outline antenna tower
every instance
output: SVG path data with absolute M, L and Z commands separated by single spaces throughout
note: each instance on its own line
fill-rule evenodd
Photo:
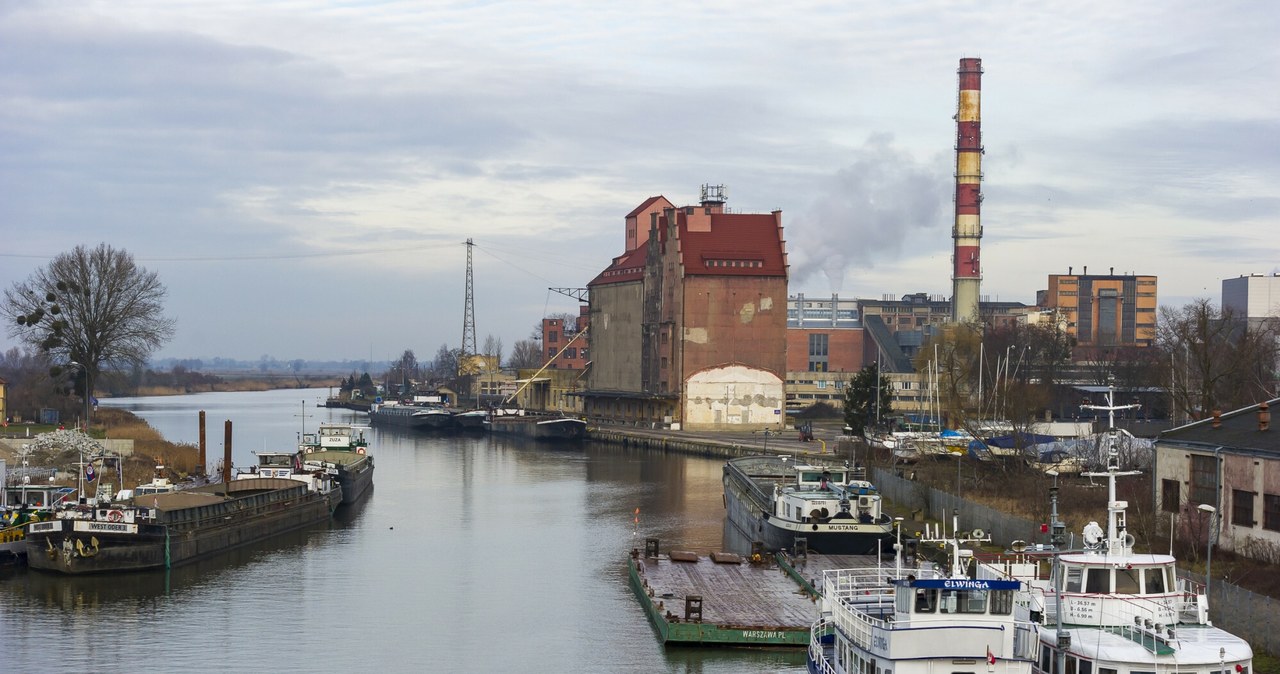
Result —
M 469 238 L 465 241 L 466 251 L 466 274 L 463 333 L 459 366 L 462 366 L 468 356 L 473 355 L 477 352 L 477 347 L 475 329 L 473 281 L 473 240 Z

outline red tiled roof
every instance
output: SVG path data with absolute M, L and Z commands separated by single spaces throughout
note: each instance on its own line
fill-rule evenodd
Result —
M 588 283 L 588 287 L 616 283 L 637 281 L 643 279 L 648 247 L 645 245 L 613 259 L 611 265 L 602 272 L 594 279 Z
M 686 275 L 785 276 L 787 272 L 780 229 L 774 214 L 715 213 L 711 215 L 711 231 L 688 231 L 685 213 L 677 210 L 677 221 L 680 227 L 681 250 Z
M 657 195 L 649 198 L 624 217 L 629 218 L 636 217 L 641 213 L 646 211 L 652 204 L 661 199 L 666 199 L 661 195 Z

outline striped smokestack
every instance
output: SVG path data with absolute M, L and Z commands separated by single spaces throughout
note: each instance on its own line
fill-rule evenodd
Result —
M 955 218 L 953 230 L 953 279 L 952 320 L 957 322 L 977 319 L 979 314 L 979 296 L 981 279 L 980 244 L 982 233 L 980 219 L 981 189 L 981 158 L 983 151 L 981 140 L 980 121 L 981 58 L 965 58 L 960 60 L 958 72 L 959 90 L 957 115 Z

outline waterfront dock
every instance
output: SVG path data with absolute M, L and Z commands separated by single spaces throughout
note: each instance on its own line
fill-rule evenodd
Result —
M 587 438 L 595 441 L 665 452 L 720 458 L 732 458 L 765 454 L 786 454 L 820 463 L 851 458 L 858 438 L 843 435 L 833 429 L 824 429 L 812 440 L 802 440 L 799 431 L 792 429 L 777 431 L 694 431 L 619 425 L 602 425 L 590 424 L 587 430 Z
M 649 617 L 661 643 L 677 645 L 708 645 L 805 648 L 809 643 L 809 630 L 819 613 L 816 587 L 821 585 L 822 570 L 875 565 L 875 557 L 811 555 L 799 562 L 779 555 L 754 556 L 756 561 L 736 554 L 717 552 L 706 555 L 676 550 L 660 555 L 656 539 L 647 539 L 645 551 L 634 550 L 628 562 L 631 587 Z

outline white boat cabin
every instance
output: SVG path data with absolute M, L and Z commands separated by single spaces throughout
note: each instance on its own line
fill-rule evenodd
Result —
M 795 484 L 776 486 L 774 496 L 774 516 L 802 522 L 823 522 L 836 519 L 850 519 L 862 523 L 872 523 L 881 519 L 881 497 L 871 482 L 858 478 L 863 471 L 851 469 L 832 469 L 819 466 L 804 465 L 795 467 Z

